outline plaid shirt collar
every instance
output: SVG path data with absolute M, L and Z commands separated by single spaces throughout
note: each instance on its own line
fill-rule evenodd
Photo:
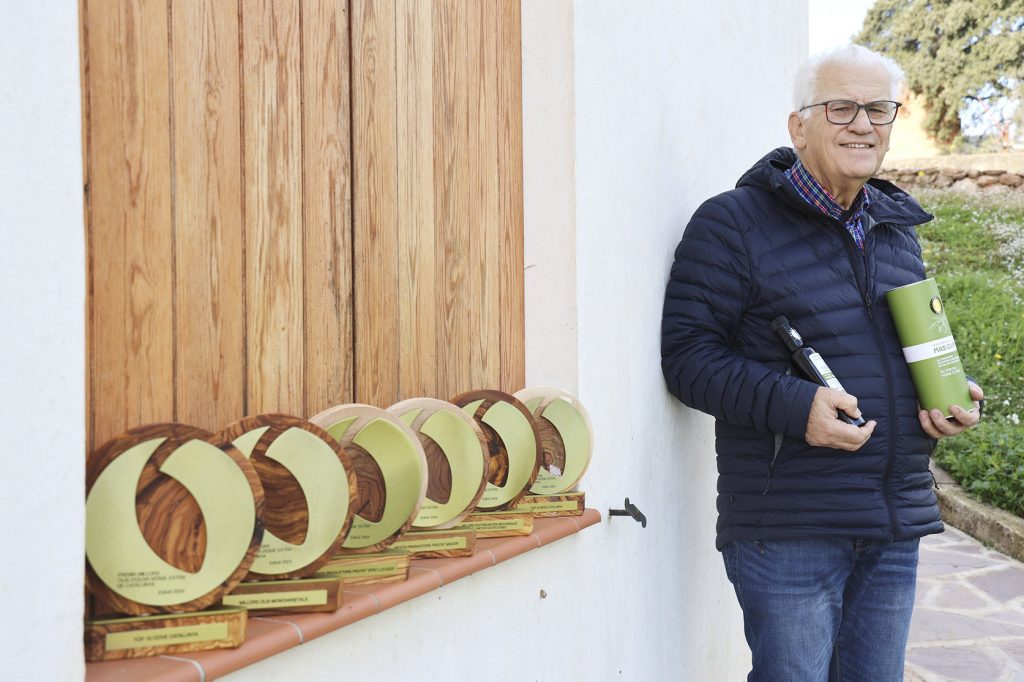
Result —
M 810 205 L 842 223 L 852 235 L 856 244 L 862 252 L 864 248 L 864 232 L 861 218 L 864 211 L 870 203 L 866 189 L 862 188 L 855 199 L 849 210 L 845 210 L 835 199 L 810 173 L 798 159 L 795 164 L 784 173 L 800 197 Z

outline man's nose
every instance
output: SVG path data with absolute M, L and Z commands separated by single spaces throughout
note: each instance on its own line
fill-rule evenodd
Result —
M 857 111 L 855 118 L 847 127 L 856 132 L 867 133 L 873 131 L 873 126 L 869 118 L 868 113 L 865 107 L 860 107 Z

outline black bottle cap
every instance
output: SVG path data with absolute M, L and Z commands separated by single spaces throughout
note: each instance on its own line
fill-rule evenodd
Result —
M 771 325 L 773 330 L 785 344 L 789 351 L 793 352 L 800 348 L 804 345 L 802 338 L 796 330 L 791 325 L 786 316 L 779 316 L 772 321 Z

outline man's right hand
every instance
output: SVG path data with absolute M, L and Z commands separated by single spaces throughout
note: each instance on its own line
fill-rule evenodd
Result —
M 875 429 L 876 421 L 872 420 L 861 427 L 856 427 L 838 418 L 838 410 L 842 410 L 851 417 L 861 416 L 856 397 L 844 392 L 825 387 L 818 387 L 809 412 L 805 436 L 806 442 L 813 446 L 827 447 L 851 451 L 856 451 L 867 441 Z

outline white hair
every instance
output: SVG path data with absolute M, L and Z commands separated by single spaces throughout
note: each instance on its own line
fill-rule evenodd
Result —
M 798 70 L 794 82 L 793 99 L 794 111 L 800 112 L 801 108 L 814 103 L 819 77 L 823 68 L 827 66 L 858 66 L 884 69 L 890 80 L 891 99 L 895 100 L 901 95 L 901 87 L 905 77 L 902 68 L 893 60 L 860 45 L 851 44 L 822 52 L 808 59 Z M 805 110 L 800 116 L 806 117 L 811 113 Z

